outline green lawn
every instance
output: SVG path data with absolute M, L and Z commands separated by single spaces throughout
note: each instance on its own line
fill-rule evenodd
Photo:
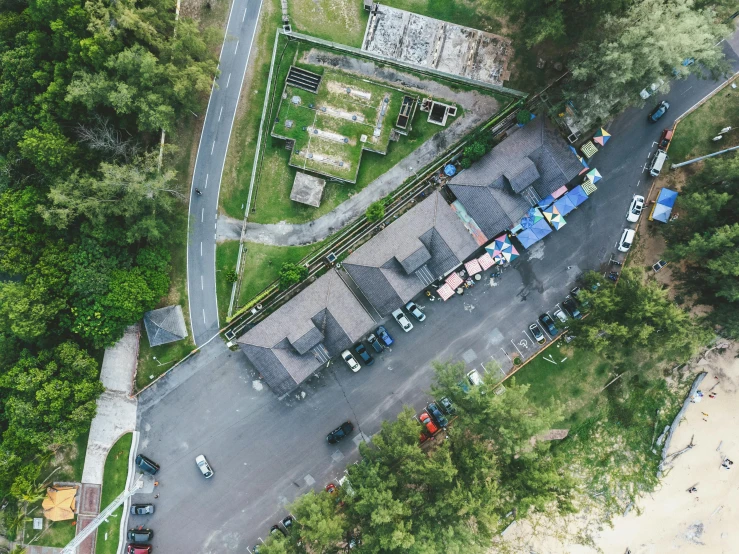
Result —
M 727 86 L 703 105 L 690 114 L 679 123 L 668 151 L 671 163 L 676 163 L 728 148 L 739 144 L 739 91 Z M 733 127 L 733 131 L 726 133 L 721 141 L 715 143 L 711 141 L 723 127 Z
M 289 0 L 288 5 L 292 28 L 296 31 L 338 43 L 356 47 L 361 47 L 368 18 L 368 13 L 364 11 L 362 0 Z
M 136 389 L 141 390 L 156 378 L 170 368 L 176 363 L 192 351 L 195 347 L 194 343 L 190 337 L 179 341 L 151 348 L 144 329 L 142 329 L 139 348 L 139 354 L 136 378 Z
M 226 277 L 228 271 L 235 270 L 239 247 L 239 241 L 229 241 L 217 244 L 216 251 L 216 277 L 217 297 L 219 316 L 222 325 L 225 324 L 227 316 L 231 295 L 232 287 L 232 283 L 229 283 Z
M 253 243 L 245 243 L 244 273 L 245 277 L 240 289 L 239 305 L 243 305 L 262 291 L 271 283 L 278 279 L 280 267 L 286 262 L 298 262 L 309 254 L 322 246 L 326 241 L 306 246 L 285 247 L 271 246 Z
M 112 447 L 106 458 L 101 496 L 101 509 L 108 505 L 124 490 L 128 474 L 128 462 L 132 441 L 132 434 L 128 433 L 120 438 Z M 96 554 L 116 554 L 118 545 L 120 526 L 123 506 L 121 506 L 104 522 L 100 526 L 97 531 Z

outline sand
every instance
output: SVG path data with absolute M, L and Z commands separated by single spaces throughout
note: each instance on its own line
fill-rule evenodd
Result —
M 693 436 L 694 447 L 678 457 L 666 468 L 665 475 L 657 491 L 641 499 L 639 509 L 615 520 L 613 528 L 606 528 L 594 536 L 596 548 L 561 543 L 550 537 L 537 537 L 526 551 L 541 554 L 549 553 L 590 554 L 601 552 L 608 554 L 656 554 L 673 552 L 722 554 L 739 553 L 739 397 L 739 346 L 733 344 L 722 354 L 714 350 L 692 368 L 695 373 L 708 372 L 700 387 L 705 396 L 700 403 L 690 404 L 681 423 L 673 437 L 668 455 L 683 449 L 689 445 Z M 726 457 L 737 462 L 729 471 L 720 466 Z M 709 398 L 709 390 L 716 393 L 715 398 Z M 686 492 L 694 485 L 698 492 Z

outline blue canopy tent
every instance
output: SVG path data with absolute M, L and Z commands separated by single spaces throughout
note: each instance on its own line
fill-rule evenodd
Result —
M 652 210 L 652 213 L 650 219 L 667 223 L 670 219 L 672 208 L 676 200 L 678 193 L 670 189 L 664 188 L 660 190 L 660 192 L 656 202 Z
M 527 248 L 545 237 L 552 232 L 552 228 L 547 224 L 546 220 L 542 219 L 538 221 L 531 227 L 518 234 L 517 238 L 521 243 L 524 248 Z
M 551 205 L 556 199 L 551 194 L 540 200 L 537 204 L 538 207 L 545 208 Z
M 570 198 L 568 199 L 577 207 L 589 198 L 588 197 L 581 184 L 576 187 L 568 192 L 566 196 Z
M 566 215 L 576 208 L 576 207 L 568 196 L 566 193 L 565 195 L 554 203 L 554 205 L 562 216 Z
M 456 167 L 452 164 L 447 164 L 444 168 L 444 173 L 448 176 L 454 176 L 456 173 Z

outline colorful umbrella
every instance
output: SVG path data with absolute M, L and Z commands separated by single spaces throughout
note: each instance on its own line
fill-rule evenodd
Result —
M 600 127 L 600 130 L 595 133 L 593 140 L 602 146 L 604 146 L 606 142 L 610 139 L 611 135 L 607 131 Z
M 564 216 L 569 213 L 576 208 L 575 204 L 571 200 L 567 194 L 555 202 L 554 206 L 560 214 Z
M 483 271 L 481 265 L 477 259 L 473 259 L 466 263 L 465 264 L 465 268 L 470 276 L 474 275 Z
M 592 168 L 586 175 L 587 179 L 595 183 L 596 183 L 603 178 L 596 168 Z
M 575 207 L 579 206 L 581 204 L 588 199 L 588 196 L 581 185 L 574 188 L 566 195 Z
M 446 283 L 437 289 L 437 292 L 441 298 L 445 301 L 454 295 L 454 290 Z
M 586 161 L 583 157 L 579 155 L 574 147 L 570 145 L 569 147 L 570 149 L 576 156 L 581 163 L 583 165 L 584 169 L 581 173 L 589 169 L 589 168 Z
M 463 281 L 459 275 L 455 272 L 453 272 L 447 277 L 446 282 L 452 289 L 455 289 L 462 284 Z
M 519 254 L 516 248 L 511 244 L 511 245 L 510 249 L 502 252 L 502 255 L 504 259 L 510 263 L 512 261 L 516 259 L 519 255 Z

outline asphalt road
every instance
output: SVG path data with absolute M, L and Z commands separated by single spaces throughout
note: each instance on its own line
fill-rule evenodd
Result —
M 209 101 L 196 158 L 190 197 L 187 254 L 187 269 L 190 316 L 195 345 L 200 345 L 215 335 L 220 327 L 217 302 L 215 276 L 216 227 L 220 186 L 223 169 L 243 80 L 246 72 L 262 0 L 233 0 L 227 26 L 219 64 L 220 74 L 214 85 Z M 196 188 L 202 192 L 201 196 L 195 193 Z
M 626 223 L 625 217 L 632 194 L 646 194 L 651 181 L 643 167 L 662 129 L 716 86 L 716 82 L 692 78 L 675 84 L 667 97 L 672 107 L 660 124 L 647 124 L 646 114 L 661 98 L 652 99 L 645 108 L 628 110 L 607 128 L 614 136 L 592 161 L 604 177 L 593 196 L 567 218 L 567 224 L 530 249 L 493 284 L 487 277 L 464 294 L 445 303 L 417 299 L 429 317 L 405 335 L 393 321 L 386 325 L 396 341 L 392 349 L 377 357 L 375 364 L 353 375 L 342 363 L 335 363 L 307 382 L 299 391 L 280 401 L 261 383 L 241 352 L 231 352 L 217 339 L 166 379 L 142 395 L 139 406 L 140 450 L 161 464 L 157 500 L 150 494 L 136 494 L 134 502 L 154 501 L 157 511 L 153 516 L 132 518 L 129 524 L 145 524 L 155 530 L 154 547 L 158 552 L 247 552 L 286 513 L 284 507 L 299 494 L 337 480 L 358 456 L 357 442 L 377 432 L 382 421 L 394 417 L 407 403 L 419 410 L 426 404 L 433 359 L 463 359 L 469 368 L 481 368 L 482 363 L 495 358 L 506 372 L 514 355 L 531 356 L 538 348 L 526 328 L 544 311 L 551 313 L 583 271 L 604 267 Z M 328 446 L 324 435 L 346 419 L 355 423 L 355 433 L 343 443 Z M 207 456 L 216 474 L 210 481 L 202 478 L 193 460 L 200 452 Z M 729 49 L 736 70 L 739 61 Z

